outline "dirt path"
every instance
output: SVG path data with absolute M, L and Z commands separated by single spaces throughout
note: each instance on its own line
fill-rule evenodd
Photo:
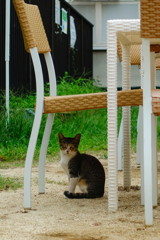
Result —
M 33 209 L 27 212 L 23 211 L 23 188 L 16 191 L 9 190 L 0 192 L 0 240 L 51 240 L 49 239 L 61 240 L 117 240 L 121 239 L 126 240 L 131 240 L 135 239 L 142 240 L 160 240 L 160 202 L 157 208 L 154 209 L 154 224 L 151 228 L 144 225 L 144 208 L 140 204 L 140 192 L 137 186 L 140 186 L 140 169 L 134 164 L 132 164 L 132 183 L 133 189 L 129 192 L 124 192 L 121 187 L 122 183 L 122 172 L 119 172 L 119 208 L 117 212 L 110 214 L 107 209 L 107 189 L 104 197 L 100 199 L 93 199 L 71 200 L 63 198 L 63 192 L 67 187 L 67 178 L 60 166 L 58 162 L 54 163 L 47 163 L 46 168 L 46 194 L 41 195 L 37 194 L 37 168 L 33 169 L 32 201 Z M 19 168 L 13 169 L 1 169 L 0 172 L 2 176 L 19 177 L 23 177 L 23 169 Z M 102 160 L 102 162 L 107 172 L 106 160 Z

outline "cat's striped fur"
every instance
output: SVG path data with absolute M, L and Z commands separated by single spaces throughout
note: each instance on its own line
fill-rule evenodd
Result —
M 78 134 L 73 138 L 64 137 L 60 132 L 58 135 L 59 136 L 59 140 L 61 153 L 61 165 L 66 173 L 67 173 L 69 181 L 69 190 L 64 192 L 64 195 L 69 198 L 98 198 L 103 196 L 104 192 L 105 178 L 105 174 L 104 169 L 102 165 L 99 161 L 98 159 L 93 156 L 86 154 L 82 154 L 78 151 L 78 147 L 80 140 L 81 135 L 79 134 Z M 81 191 L 81 193 L 75 193 L 75 189 L 77 185 L 78 185 Z

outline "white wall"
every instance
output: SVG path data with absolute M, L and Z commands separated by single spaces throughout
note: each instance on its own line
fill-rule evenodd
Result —
M 73 1 L 71 4 L 86 18 L 94 25 L 93 32 L 93 49 L 97 49 L 101 48 L 102 49 L 106 49 L 106 35 L 107 33 L 106 28 L 106 24 L 107 20 L 114 19 L 137 19 L 139 16 L 139 3 L 134 1 L 123 2 L 119 1 L 112 2 L 112 3 L 107 1 L 103 2 L 104 1 L 88 1 L 84 2 L 80 1 Z
M 102 87 L 106 87 L 107 85 L 107 74 L 106 55 L 106 51 L 93 51 L 93 75 L 97 85 Z M 131 66 L 131 85 L 134 87 L 140 86 L 140 71 L 139 66 L 135 65 Z M 118 64 L 117 77 L 117 87 L 122 87 L 122 68 L 119 59 L 117 59 Z
M 107 36 L 106 24 L 107 20 L 114 19 L 135 19 L 139 18 L 139 0 L 134 0 L 126 1 L 128 0 L 110 1 L 77 1 L 73 0 L 75 1 L 70 2 L 74 8 L 75 8 L 86 18 L 94 25 L 93 32 L 93 77 L 96 81 L 98 85 L 105 87 L 107 86 L 107 82 L 106 75 L 107 77 L 106 67 L 107 69 L 106 62 L 106 53 L 107 47 L 106 42 Z M 140 86 L 140 71 L 138 66 L 131 66 L 131 83 L 133 87 Z M 118 87 L 122 86 L 121 64 L 118 59 Z M 160 71 L 157 71 L 157 79 L 160 79 Z M 156 83 L 160 86 L 160 80 Z

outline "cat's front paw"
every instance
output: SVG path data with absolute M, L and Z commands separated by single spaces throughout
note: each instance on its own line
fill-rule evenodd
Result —
M 64 191 L 64 197 L 67 198 L 68 198 L 69 194 L 69 191 Z

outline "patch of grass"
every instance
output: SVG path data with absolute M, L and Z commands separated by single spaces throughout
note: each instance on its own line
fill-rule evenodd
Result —
M 1 138 L 0 147 L 0 155 L 5 156 L 6 162 L 18 162 L 19 159 L 25 159 L 27 148 L 32 126 L 34 117 L 34 112 L 33 110 L 35 102 L 35 94 L 26 95 L 22 95 L 16 94 L 11 93 L 10 100 L 10 119 L 9 123 L 6 128 L 6 122 L 5 109 L 4 107 L 0 109 L 1 118 L 0 119 Z M 55 155 L 59 152 L 59 147 L 57 134 L 60 132 L 67 136 L 75 136 L 78 132 L 82 133 L 81 148 L 84 151 L 91 148 L 98 149 L 106 147 L 106 109 L 101 110 L 90 110 L 86 111 L 56 114 L 55 119 L 48 150 L 48 154 Z M 74 79 L 67 74 L 61 79 L 61 83 L 58 86 L 58 95 L 71 94 L 83 93 L 92 92 L 98 92 L 103 90 L 93 85 L 93 80 L 82 78 Z M 43 118 L 35 155 L 35 159 L 37 159 L 39 150 L 41 143 L 44 127 L 45 125 L 46 115 L 44 115 Z M 4 103 L 4 96 L 0 95 Z M 45 87 L 46 93 L 48 90 L 48 86 Z M 23 164 L 22 160 L 19 165 Z M 99 143 L 98 145 L 97 139 L 99 139 Z M 103 132 L 100 130 L 104 128 Z
M 34 117 L 35 94 L 27 94 L 11 93 L 10 102 L 10 120 L 8 125 L 6 127 L 6 120 L 4 103 L 5 101 L 5 97 L 2 93 L 0 99 L 2 103 L 0 110 L 0 131 L 1 135 L 0 148 L 0 156 L 4 156 L 5 161 L 0 161 L 0 168 L 11 165 L 13 162 L 13 166 L 24 166 L 24 161 L 26 154 Z M 48 156 L 58 156 L 59 151 L 58 132 L 62 132 L 66 136 L 74 136 L 78 133 L 82 134 L 80 145 L 80 151 L 84 152 L 101 151 L 107 156 L 107 109 L 95 109 L 93 110 L 89 110 L 66 113 L 61 113 L 55 114 L 55 118 L 48 149 Z M 74 94 L 81 93 L 99 92 L 105 90 L 97 87 L 93 84 L 93 80 L 82 78 L 74 79 L 66 73 L 58 85 L 58 95 Z M 133 149 L 135 149 L 137 132 L 136 128 L 137 126 L 137 122 L 138 108 L 134 107 L 132 109 L 131 125 L 132 143 Z M 46 119 L 46 115 L 44 115 L 42 121 L 41 127 L 37 143 L 35 154 L 35 159 L 37 161 Z M 120 125 L 122 111 L 119 107 L 118 116 L 118 125 Z M 45 90 L 48 95 L 48 85 L 46 84 Z
M 131 107 L 131 142 L 132 150 L 135 151 L 136 151 L 136 147 L 137 135 L 137 125 L 138 115 L 139 107 Z
M 79 94 L 92 93 L 104 91 L 102 89 L 94 85 L 94 80 L 92 79 L 88 79 L 82 76 L 77 79 L 76 79 L 71 76 L 67 74 L 69 73 L 65 73 L 64 77 L 60 78 L 60 84 L 58 84 L 58 95 L 64 95 L 75 94 Z
M 12 189 L 13 190 L 15 190 L 22 187 L 22 182 L 19 178 L 3 177 L 0 175 L 0 191 Z

